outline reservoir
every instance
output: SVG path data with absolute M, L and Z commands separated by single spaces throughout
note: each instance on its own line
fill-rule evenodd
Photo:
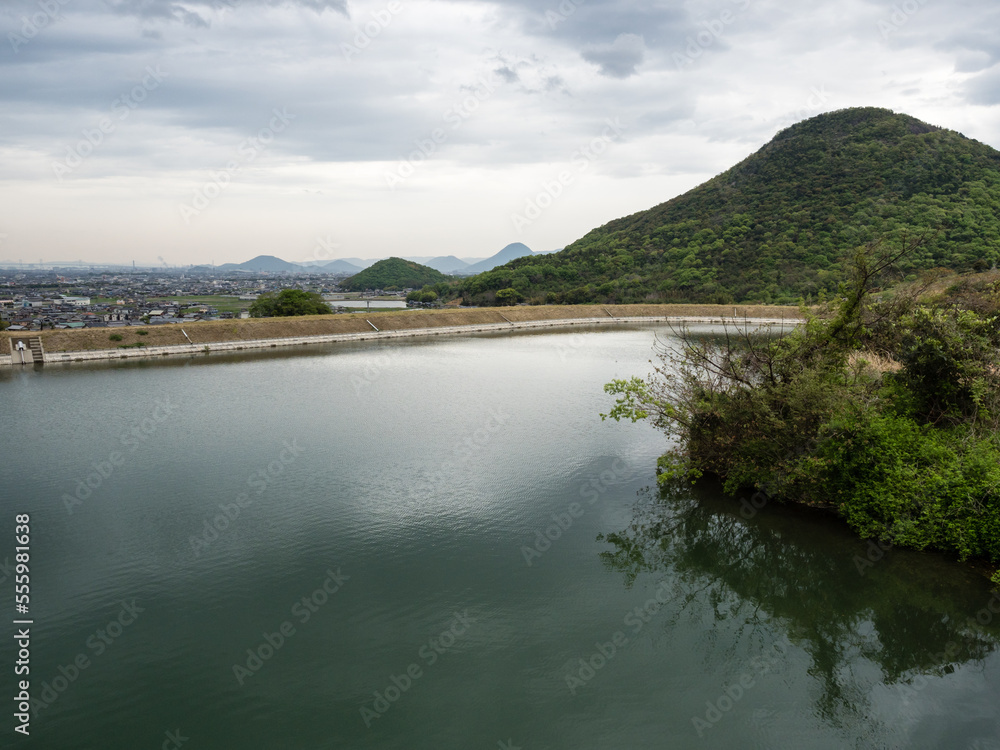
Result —
M 373 309 L 371 310 L 400 309 L 406 309 L 407 305 L 405 300 L 393 300 L 344 299 L 340 300 L 331 300 L 327 303 L 334 308 L 341 307 L 347 309 L 358 310 Z
M 1000 598 L 973 568 L 942 556 L 879 548 L 822 513 L 726 498 L 710 480 L 664 494 L 656 488 L 655 463 L 667 439 L 648 425 L 600 421 L 613 404 L 602 384 L 650 372 L 654 338 L 670 339 L 669 328 L 646 325 L 617 330 L 477 336 L 350 344 L 262 354 L 0 371 L 3 439 L 0 562 L 14 561 L 14 515 L 31 516 L 31 694 L 36 706 L 26 747 L 68 750 L 159 748 L 169 741 L 186 748 L 606 750 L 610 748 L 1000 748 Z M 4 637 L 0 651 L 6 695 L 13 696 L 14 638 Z

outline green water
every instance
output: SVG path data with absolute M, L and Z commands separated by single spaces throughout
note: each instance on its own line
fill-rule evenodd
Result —
M 15 513 L 31 516 L 31 693 L 37 704 L 28 739 L 16 733 L 10 707 L 0 733 L 3 747 L 153 749 L 178 741 L 184 748 L 566 748 L 1000 748 L 1000 600 L 971 568 L 937 556 L 871 548 L 825 516 L 779 507 L 749 508 L 722 496 L 709 482 L 672 497 L 656 493 L 654 467 L 665 438 L 645 425 L 602 423 L 597 415 L 610 407 L 603 382 L 648 371 L 655 328 L 612 331 L 463 338 L 140 364 L 0 372 L 2 446 L 0 561 L 13 558 Z M 0 658 L 5 695 L 15 696 L 13 639 L 5 636 Z M 13 578 L 3 579 L 5 635 L 13 633 Z

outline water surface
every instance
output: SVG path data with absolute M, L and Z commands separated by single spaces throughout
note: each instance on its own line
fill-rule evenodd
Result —
M 610 331 L 461 337 L 171 361 L 0 372 L 4 460 L 0 466 L 5 556 L 12 556 L 13 514 L 32 514 L 32 694 L 56 699 L 36 712 L 30 739 L 18 745 L 43 748 L 158 748 L 178 728 L 190 748 L 525 748 L 997 748 L 1000 659 L 996 654 L 1000 601 L 973 569 L 939 556 L 893 551 L 880 555 L 828 517 L 780 507 L 748 512 L 709 483 L 663 496 L 655 490 L 655 459 L 665 448 L 664 437 L 646 425 L 603 423 L 597 415 L 611 406 L 602 383 L 649 371 L 655 327 Z M 68 680 L 79 654 L 88 664 Z M 9 638 L 0 659 L 14 663 Z

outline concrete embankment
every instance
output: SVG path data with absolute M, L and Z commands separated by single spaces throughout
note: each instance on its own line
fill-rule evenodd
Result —
M 240 326 L 233 326 L 231 321 L 221 321 L 225 326 L 208 323 L 151 327 L 144 341 L 135 329 L 88 329 L 84 331 L 55 331 L 9 334 L 11 354 L 8 358 L 0 348 L 0 366 L 20 364 L 15 340 L 35 339 L 44 343 L 44 351 L 34 357 L 34 362 L 47 364 L 118 360 L 151 359 L 167 356 L 185 356 L 309 345 L 475 333 L 499 333 L 518 330 L 572 327 L 627 325 L 671 321 L 681 323 L 713 323 L 750 321 L 754 323 L 796 323 L 799 311 L 793 308 L 762 307 L 740 308 L 716 306 L 642 306 L 564 308 L 516 308 L 511 310 L 455 311 L 421 314 L 391 313 L 361 316 L 326 316 L 309 319 L 269 319 L 254 321 L 239 321 Z M 127 334 L 132 344 L 142 342 L 143 347 L 97 348 L 114 333 Z M 568 313 L 585 311 L 589 316 L 563 317 Z M 342 330 L 328 333 L 312 332 L 331 327 Z M 697 314 L 680 315 L 681 309 Z M 297 329 L 305 335 L 290 335 Z M 622 315 L 627 311 L 641 314 Z M 486 319 L 480 322 L 469 318 Z

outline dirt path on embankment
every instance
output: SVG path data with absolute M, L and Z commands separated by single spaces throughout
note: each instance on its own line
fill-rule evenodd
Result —
M 33 332 L 0 333 L 0 358 L 11 350 L 4 338 L 41 338 L 47 363 L 77 359 L 107 359 L 140 357 L 146 352 L 151 356 L 224 348 L 228 350 L 270 347 L 283 340 L 288 344 L 321 343 L 325 340 L 348 340 L 355 337 L 373 338 L 407 334 L 462 333 L 462 326 L 470 331 L 497 328 L 530 326 L 533 321 L 543 325 L 574 321 L 584 323 L 613 322 L 620 319 L 697 319 L 711 321 L 752 319 L 761 320 L 799 320 L 799 310 L 793 307 L 754 305 L 731 306 L 717 305 L 579 305 L 427 310 L 403 310 L 386 312 L 199 322 L 138 327 L 98 328 Z M 72 357 L 64 353 L 91 353 L 85 357 Z M 111 340 L 112 334 L 122 336 L 122 341 Z

